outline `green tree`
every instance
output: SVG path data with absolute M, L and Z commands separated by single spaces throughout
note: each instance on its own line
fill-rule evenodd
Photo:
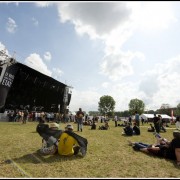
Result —
M 101 97 L 100 96 L 100 101 L 98 102 L 99 106 L 98 108 L 99 112 L 103 115 L 113 116 L 114 115 L 115 103 L 114 99 L 110 96 L 106 95 L 105 95 Z
M 137 99 L 131 99 L 129 105 L 129 112 L 132 114 L 136 113 L 134 112 L 136 111 L 140 114 L 142 114 L 144 112 L 145 106 L 144 102 L 143 101 L 136 98 Z
M 176 116 L 180 116 L 180 102 L 177 106 L 177 110 L 176 108 L 175 113 Z
M 100 111 L 89 111 L 89 116 L 96 116 L 100 115 L 99 112 Z

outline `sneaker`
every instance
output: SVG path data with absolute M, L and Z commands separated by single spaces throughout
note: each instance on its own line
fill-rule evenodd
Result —
M 51 155 L 55 154 L 57 150 L 56 146 L 53 145 L 53 146 L 46 148 L 42 148 L 40 149 L 40 153 L 44 155 Z
M 160 134 L 159 134 L 156 132 L 154 132 L 153 135 L 157 138 L 161 138 Z

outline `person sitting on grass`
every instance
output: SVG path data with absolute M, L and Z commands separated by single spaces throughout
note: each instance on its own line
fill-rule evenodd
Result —
M 36 130 L 43 139 L 42 149 L 41 147 L 40 152 L 40 153 L 44 155 L 51 155 L 56 154 L 58 153 L 59 155 L 68 156 L 77 155 L 79 152 L 83 158 L 86 155 L 88 140 L 78 135 L 73 132 L 73 127 L 72 125 L 68 125 L 65 127 L 65 131 L 61 130 L 53 129 L 49 128 L 49 126 L 50 125 L 41 123 L 37 126 Z
M 96 128 L 96 124 L 94 120 L 91 126 L 91 130 L 95 130 Z
M 123 121 L 123 123 L 122 124 L 118 124 L 118 126 L 125 127 L 127 126 L 127 121 Z M 131 124 L 131 123 L 130 122 L 130 124 Z
M 99 125 L 99 130 L 106 130 L 110 129 L 108 122 L 106 121 L 104 125 L 100 126 Z
M 133 135 L 140 135 L 140 128 L 136 125 L 138 124 L 134 123 L 133 130 Z
M 141 151 L 145 153 L 151 154 L 157 156 L 162 157 L 173 160 L 176 160 L 178 166 L 179 164 L 180 166 L 180 132 L 178 131 L 174 131 L 173 134 L 173 139 L 170 141 L 166 140 L 165 138 L 161 138 L 161 136 L 158 140 L 158 143 L 154 145 L 144 143 L 140 142 L 133 142 L 129 141 L 129 145 L 131 145 L 132 146 L 134 150 Z M 157 135 L 156 137 L 158 138 Z
M 126 123 L 128 124 L 123 128 L 124 132 L 122 132 L 122 135 L 132 136 L 133 134 L 133 128 L 132 128 L 130 123 Z
M 148 126 L 148 130 L 146 131 L 151 132 L 155 132 L 155 128 L 151 123 L 149 128 Z

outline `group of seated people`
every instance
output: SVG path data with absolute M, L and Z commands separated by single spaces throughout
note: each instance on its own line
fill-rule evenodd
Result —
M 134 124 L 133 122 L 133 128 L 130 123 L 126 123 L 128 124 L 123 128 L 124 132 L 123 130 L 122 135 L 132 136 L 133 135 L 140 135 L 140 129 L 135 122 Z
M 124 122 L 120 124 L 116 124 L 118 125 L 116 126 L 125 127 L 127 126 L 127 122 L 126 121 L 122 121 Z
M 65 130 L 59 130 L 59 124 L 55 123 L 50 124 L 50 125 L 43 123 L 39 123 L 37 126 L 36 130 L 42 138 L 42 148 L 40 149 L 40 153 L 44 155 L 50 155 L 57 154 L 58 152 L 59 155 L 68 156 L 76 155 L 80 154 L 83 158 L 86 155 L 87 147 L 88 142 L 86 138 L 84 138 L 73 132 L 73 126 L 70 124 L 68 124 L 65 128 Z
M 93 124 L 93 120 L 88 119 L 88 120 L 83 121 L 83 125 L 87 125 L 91 126 Z
M 157 143 L 155 144 L 150 144 L 139 142 L 134 142 L 128 141 L 130 146 L 132 146 L 134 150 L 139 151 L 157 156 L 162 157 L 167 159 L 176 160 L 177 165 L 180 165 L 180 131 L 174 131 L 173 134 L 173 139 L 170 141 L 169 141 L 166 139 L 161 137 L 160 135 L 156 133 L 155 136 L 157 139 Z
M 76 155 L 80 154 L 83 158 L 86 155 L 88 140 L 80 136 L 73 132 L 73 126 L 69 123 L 65 128 L 65 130 L 59 130 L 59 124 L 55 123 L 47 124 L 43 123 L 39 123 L 37 126 L 36 130 L 43 139 L 42 140 L 42 148 L 40 149 L 40 153 L 44 155 L 50 155 L 57 154 L 65 156 L 69 156 Z M 139 151 L 161 157 L 169 159 L 176 160 L 178 166 L 179 164 L 180 166 L 180 131 L 174 131 L 173 134 L 173 138 L 170 142 L 166 139 L 161 137 L 159 133 L 154 133 L 155 136 L 157 140 L 156 144 L 151 144 L 140 142 L 134 142 L 128 141 L 130 146 L 132 146 L 134 150 Z M 124 129 L 124 134 L 131 136 L 135 134 L 140 135 L 140 130 L 138 126 L 137 126 L 135 122 L 133 127 L 132 128 L 129 122 L 126 127 L 122 128 Z M 99 129 L 104 130 L 105 130 L 109 129 L 109 125 L 106 121 L 104 126 L 99 126 Z M 149 130 L 153 130 L 153 126 L 150 123 L 151 129 L 147 129 Z
M 106 130 L 110 129 L 108 122 L 109 121 L 105 121 L 104 125 L 98 127 L 100 128 L 97 129 L 102 130 Z M 91 130 L 95 130 L 96 128 L 96 124 L 94 120 L 91 126 Z
M 99 130 L 106 130 L 110 129 L 108 122 L 109 121 L 105 121 L 105 124 L 101 126 L 99 126 Z
M 148 130 L 146 131 L 151 132 L 155 132 L 155 128 L 151 123 L 149 128 L 148 126 Z M 161 127 L 160 125 L 160 131 L 166 132 L 166 129 L 163 124 Z

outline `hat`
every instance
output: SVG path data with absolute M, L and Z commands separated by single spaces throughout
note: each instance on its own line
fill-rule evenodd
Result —
M 59 128 L 59 124 L 55 123 L 51 123 L 50 125 L 49 123 L 49 127 L 52 128 L 57 128 L 58 129 Z
M 72 129 L 73 131 L 73 126 L 70 124 L 69 124 L 64 128 L 68 129 Z

